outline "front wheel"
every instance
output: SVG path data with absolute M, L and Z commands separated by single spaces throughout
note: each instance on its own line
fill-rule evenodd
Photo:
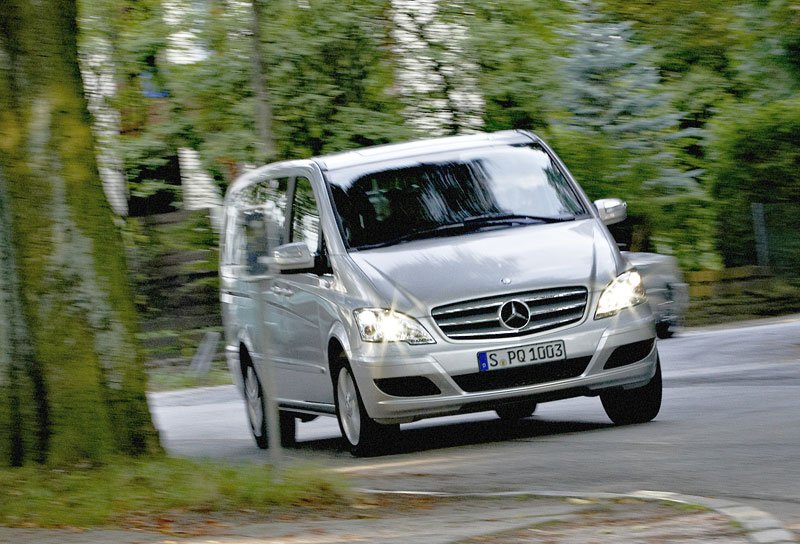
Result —
M 392 441 L 393 435 L 399 431 L 399 425 L 382 425 L 370 418 L 366 411 L 348 363 L 344 362 L 339 368 L 335 390 L 335 400 L 337 417 L 342 434 L 346 441 L 352 454 L 356 456 L 367 456 L 383 453 Z
M 633 389 L 615 389 L 602 392 L 600 396 L 602 404 L 608 416 L 615 424 L 620 425 L 643 423 L 650 421 L 656 417 L 660 410 L 662 398 L 662 380 L 660 363 L 657 359 L 656 368 L 656 373 L 647 385 Z

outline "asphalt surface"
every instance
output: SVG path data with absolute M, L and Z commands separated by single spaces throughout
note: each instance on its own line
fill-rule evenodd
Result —
M 454 492 L 500 492 L 535 489 L 575 492 L 628 492 L 645 489 L 732 500 L 772 513 L 795 532 L 800 529 L 800 315 L 738 326 L 685 331 L 674 338 L 659 342 L 665 387 L 662 411 L 655 421 L 642 425 L 615 428 L 606 417 L 597 398 L 585 398 L 542 404 L 533 417 L 509 427 L 491 413 L 427 420 L 405 426 L 395 454 L 371 459 L 353 459 L 343 448 L 335 419 L 325 418 L 298 425 L 299 447 L 285 452 L 284 462 L 310 461 L 349 474 L 360 486 L 379 489 Z M 243 406 L 232 386 L 206 390 L 160 394 L 150 400 L 167 449 L 178 455 L 269 461 L 268 453 L 256 449 L 248 432 Z
M 537 542 L 566 543 L 775 543 L 796 541 L 800 530 L 800 424 L 796 423 L 800 405 L 800 316 L 727 327 L 685 331 L 678 337 L 659 343 L 665 385 L 663 410 L 652 423 L 625 427 L 611 426 L 596 397 L 543 404 L 532 417 L 510 426 L 489 413 L 424 421 L 404 426 L 401 438 L 391 455 L 357 460 L 345 452 L 335 420 L 326 418 L 298 425 L 298 447 L 284 451 L 279 464 L 312 463 L 347 475 L 374 500 L 347 507 L 342 515 L 263 520 L 222 520 L 214 525 L 115 531 L 74 531 L 0 528 L 0 543 L 126 544 L 131 543 L 324 544 L 338 542 L 402 543 L 406 542 L 516 544 Z M 257 449 L 249 435 L 243 404 L 232 386 L 151 394 L 151 407 L 165 447 L 174 455 L 271 462 L 270 454 Z

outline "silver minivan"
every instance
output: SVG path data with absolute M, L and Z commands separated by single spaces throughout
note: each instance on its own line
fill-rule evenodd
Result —
M 220 261 L 222 310 L 228 364 L 245 401 L 251 429 L 259 447 L 267 447 L 266 386 L 273 392 L 280 411 L 279 428 L 283 444 L 293 443 L 296 422 L 322 415 L 337 416 L 343 437 L 356 456 L 383 452 L 398 439 L 400 424 L 431 417 L 491 410 L 507 422 L 531 416 L 539 402 L 582 396 L 599 396 L 609 418 L 619 425 L 653 420 L 660 408 L 662 386 L 654 323 L 640 275 L 622 256 L 605 225 L 626 219 L 626 203 L 613 198 L 590 202 L 555 153 L 538 136 L 526 131 L 504 131 L 373 147 L 310 159 L 270 164 L 240 177 L 226 193 Z

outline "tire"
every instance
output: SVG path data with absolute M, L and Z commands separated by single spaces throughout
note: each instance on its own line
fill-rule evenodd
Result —
M 344 359 L 339 366 L 334 389 L 336 413 L 342 435 L 349 448 L 350 452 L 355 456 L 370 456 L 385 453 L 394 442 L 399 432 L 399 425 L 382 425 L 370 418 L 366 411 L 359 391 L 348 362 Z
M 633 389 L 616 389 L 605 391 L 600 394 L 601 401 L 607 415 L 616 425 L 625 425 L 649 422 L 659 414 L 662 398 L 662 380 L 660 363 L 657 359 L 655 375 L 647 385 Z
M 494 410 L 501 420 L 509 422 L 515 422 L 528 417 L 534 413 L 537 407 L 537 403 L 533 402 L 529 402 L 523 403 L 502 406 Z
M 245 404 L 251 431 L 257 446 L 261 449 L 266 449 L 268 445 L 267 425 L 264 401 L 263 389 L 254 368 L 252 364 L 248 364 L 244 370 Z
M 253 365 L 248 363 L 244 371 L 245 401 L 251 432 L 257 445 L 261 449 L 268 449 L 268 429 L 263 388 Z M 285 447 L 293 447 L 296 443 L 296 419 L 293 413 L 280 411 L 279 416 L 279 422 L 281 441 L 281 445 Z
M 660 322 L 655 324 L 657 338 L 663 339 L 667 339 L 672 337 L 674 333 L 669 322 Z
M 280 411 L 279 414 L 279 422 L 281 434 L 281 445 L 286 448 L 290 448 L 296 446 L 296 415 L 290 412 Z

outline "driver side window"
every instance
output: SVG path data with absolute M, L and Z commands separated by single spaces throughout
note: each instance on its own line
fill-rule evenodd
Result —
M 291 242 L 306 242 L 311 255 L 319 254 L 320 230 L 320 218 L 317 203 L 312 188 L 310 180 L 304 177 L 297 177 L 292 210 L 292 217 Z

